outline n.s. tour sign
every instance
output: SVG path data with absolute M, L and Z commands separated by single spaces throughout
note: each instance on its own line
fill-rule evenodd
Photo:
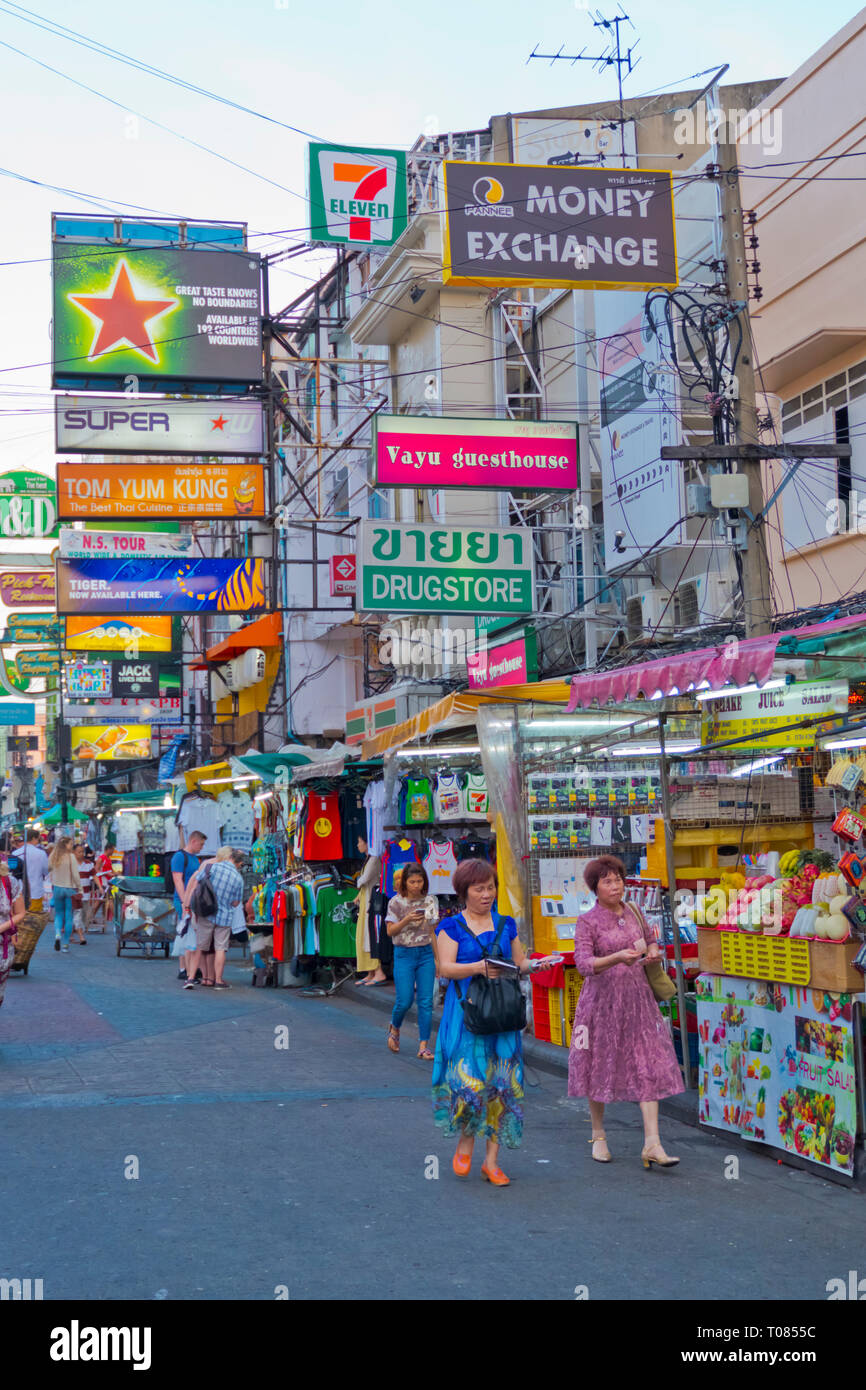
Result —
M 379 415 L 374 417 L 373 455 L 376 486 L 401 486 L 554 490 L 574 491 L 578 485 L 578 454 L 577 427 L 574 423 Z
M 534 606 L 534 575 L 531 532 L 524 528 L 483 529 L 473 528 L 445 528 L 423 523 L 413 526 L 372 522 L 360 523 L 358 607 L 368 610 L 389 612 L 476 613 L 530 613 Z
M 513 285 L 637 290 L 678 284 L 671 173 L 666 171 L 585 168 L 445 161 L 442 166 L 445 209 L 443 278 L 446 283 L 495 287 Z

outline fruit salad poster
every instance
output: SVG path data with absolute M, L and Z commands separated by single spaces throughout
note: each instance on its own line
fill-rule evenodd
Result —
M 723 976 L 704 974 L 697 979 L 699 1042 L 700 1122 L 736 1133 L 852 1175 L 856 1114 L 852 996 Z

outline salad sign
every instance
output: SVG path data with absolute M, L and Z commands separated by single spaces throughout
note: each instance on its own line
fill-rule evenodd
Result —
M 848 1174 L 853 1174 L 856 1105 L 852 995 L 704 973 L 696 982 L 698 1002 L 700 1122 L 734 1132 Z
M 358 607 L 387 612 L 530 613 L 534 606 L 534 577 L 531 533 L 525 528 L 482 529 L 472 528 L 445 528 L 429 524 L 407 525 L 361 522 L 358 553 L 360 570 Z

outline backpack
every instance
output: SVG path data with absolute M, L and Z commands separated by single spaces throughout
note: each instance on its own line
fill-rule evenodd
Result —
M 217 911 L 217 898 L 212 885 L 209 880 L 210 867 L 209 864 L 199 878 L 190 900 L 190 909 L 195 916 L 201 918 L 211 918 L 215 916 Z

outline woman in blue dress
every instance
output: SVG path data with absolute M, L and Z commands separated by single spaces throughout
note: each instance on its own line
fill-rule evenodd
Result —
M 444 920 L 436 927 L 440 973 L 450 981 L 438 1034 L 433 1072 L 433 1105 L 435 1122 L 448 1134 L 460 1135 L 452 1166 L 458 1177 L 469 1176 L 475 1139 L 480 1133 L 486 1137 L 486 1152 L 481 1176 L 497 1187 L 507 1185 L 510 1180 L 497 1165 L 500 1144 L 513 1149 L 520 1145 L 523 1126 L 523 1066 L 521 1032 L 478 1035 L 465 1028 L 461 1004 L 469 977 L 483 973 L 494 975 L 504 973 L 482 957 L 482 947 L 514 962 L 523 974 L 550 964 L 548 959 L 529 962 L 512 918 L 502 916 L 493 908 L 498 884 L 491 864 L 473 859 L 461 862 L 453 876 L 454 892 L 466 903 L 462 912 Z

